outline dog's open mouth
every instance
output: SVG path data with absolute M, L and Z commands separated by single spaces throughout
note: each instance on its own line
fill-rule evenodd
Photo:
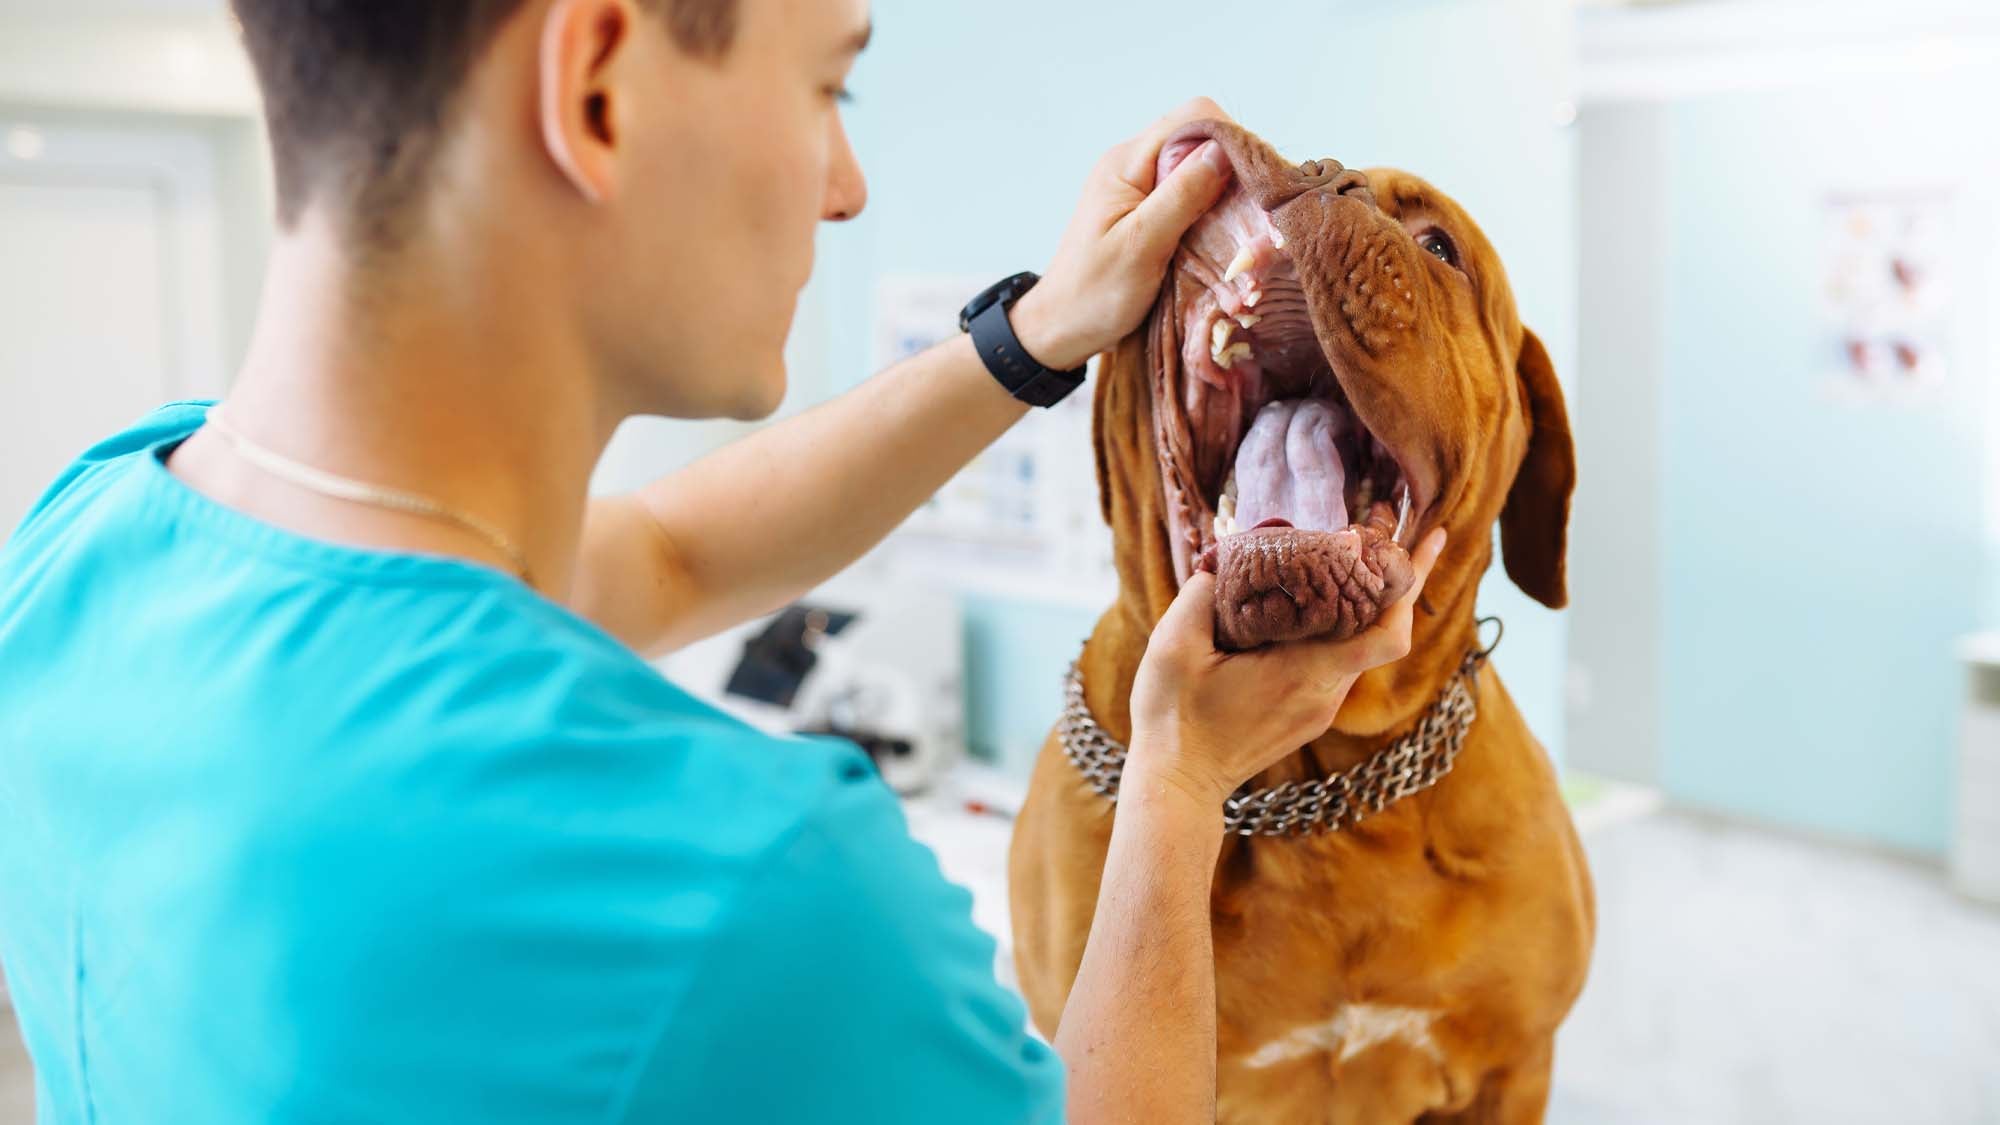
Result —
M 1156 421 L 1177 573 L 1183 582 L 1197 568 L 1216 573 L 1217 644 L 1233 650 L 1310 637 L 1347 637 L 1366 629 L 1411 586 L 1412 494 L 1397 457 L 1374 435 L 1351 404 L 1346 383 L 1315 330 L 1314 291 L 1328 292 L 1323 278 L 1302 284 L 1281 213 L 1264 210 L 1240 181 L 1185 235 L 1153 324 Z M 1194 146 L 1183 141 L 1163 154 L 1163 170 Z

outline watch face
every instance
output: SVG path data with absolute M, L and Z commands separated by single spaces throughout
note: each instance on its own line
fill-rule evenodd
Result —
M 1040 280 L 1039 275 L 1028 270 L 1004 279 L 987 288 L 973 298 L 961 312 L 959 319 L 960 331 L 968 331 L 972 320 L 995 303 L 1002 303 L 1009 307 Z
M 958 322 L 960 331 L 970 331 L 972 321 L 997 299 L 997 287 L 989 287 L 973 297 L 961 311 Z

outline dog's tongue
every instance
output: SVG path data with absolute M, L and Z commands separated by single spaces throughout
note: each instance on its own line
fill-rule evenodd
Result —
M 1273 401 L 1262 408 L 1239 447 L 1235 465 L 1236 496 L 1235 521 L 1239 528 L 1256 528 L 1270 520 L 1282 520 L 1299 529 L 1330 531 L 1348 526 L 1345 498 L 1345 471 L 1337 445 L 1340 423 L 1328 404 L 1311 398 Z

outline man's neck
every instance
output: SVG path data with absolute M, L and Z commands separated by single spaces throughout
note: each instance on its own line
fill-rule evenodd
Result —
M 496 260 L 503 251 L 478 243 L 402 253 L 391 266 L 362 271 L 343 258 L 331 233 L 307 225 L 286 237 L 273 255 L 257 329 L 226 409 L 232 426 L 260 446 L 325 472 L 415 494 L 493 526 L 519 549 L 540 592 L 561 601 L 574 569 L 591 472 L 616 419 L 602 404 L 582 346 L 557 311 L 529 294 L 550 289 L 519 284 L 523 269 L 550 264 Z M 318 494 L 252 465 L 211 434 L 197 434 L 172 458 L 171 469 L 199 491 L 257 518 L 310 537 L 371 548 L 456 556 L 518 570 L 504 550 L 449 522 Z

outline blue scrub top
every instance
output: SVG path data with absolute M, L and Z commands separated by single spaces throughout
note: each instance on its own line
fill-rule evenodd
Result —
M 505 575 L 462 561 L 345 548 L 289 534 L 208 501 L 166 471 L 163 455 L 203 423 L 205 404 L 172 404 L 88 452 L 61 477 L 0 554 L 0 954 L 35 1070 L 42 1123 L 569 1122 L 1027 1122 L 1060 1118 L 1061 1068 L 992 973 L 993 942 L 971 924 L 968 898 L 909 835 L 897 804 L 852 746 L 768 737 L 688 696 L 613 639 Z

